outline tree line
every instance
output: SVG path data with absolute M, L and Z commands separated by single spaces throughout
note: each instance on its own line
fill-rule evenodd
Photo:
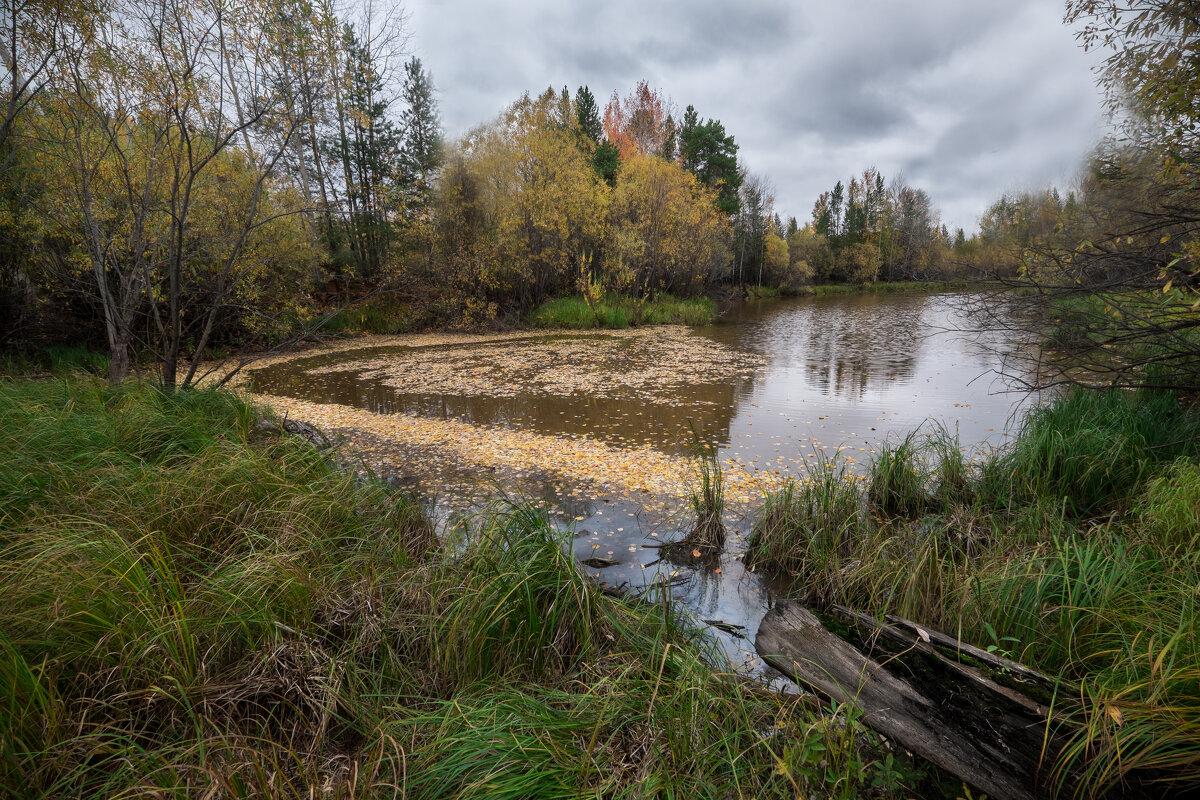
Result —
M 432 77 L 417 58 L 405 57 L 408 34 L 402 12 L 373 0 L 347 7 L 328 0 L 15 0 L 3 23 L 4 98 L 0 140 L 0 335 L 7 342 L 60 333 L 104 340 L 115 381 L 137 366 L 136 353 L 153 354 L 167 387 L 196 380 L 199 355 L 212 345 L 275 341 L 312 324 L 323 304 L 381 289 L 435 310 L 434 320 L 476 326 L 569 292 L 696 295 L 720 284 L 797 288 L 813 281 L 867 281 L 943 277 L 955 269 L 950 241 L 927 194 L 869 170 L 819 197 L 810 224 L 780 221 L 769 182 L 738 161 L 738 143 L 720 121 L 674 103 L 646 81 L 602 104 L 587 86 L 522 95 L 495 119 L 446 142 Z

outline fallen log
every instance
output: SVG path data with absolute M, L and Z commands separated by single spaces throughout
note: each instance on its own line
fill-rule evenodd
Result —
M 329 449 L 333 443 L 324 433 L 314 426 L 304 421 L 294 420 L 285 417 L 281 420 L 259 419 L 254 429 L 265 432 L 281 432 L 301 437 L 319 449 Z
M 1054 682 L 1045 676 L 982 651 L 982 659 L 942 634 L 935 646 L 934 633 L 906 620 L 881 626 L 874 619 L 845 608 L 834 608 L 829 626 L 796 602 L 782 601 L 762 619 L 755 644 L 762 659 L 799 683 L 837 702 L 852 704 L 862 710 L 862 722 L 906 749 L 937 765 L 995 800 L 1025 800 L 1056 795 L 1070 796 L 1076 786 L 1072 777 L 1053 774 L 1053 765 L 1070 732 L 1060 714 L 1052 713 L 1049 701 Z M 938 651 L 952 646 L 969 657 L 958 660 Z M 996 667 L 1009 679 L 1001 681 Z

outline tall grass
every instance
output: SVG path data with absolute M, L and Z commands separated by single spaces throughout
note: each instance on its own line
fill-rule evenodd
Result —
M 1156 469 L 1178 457 L 1195 458 L 1200 454 L 1200 416 L 1187 412 L 1170 392 L 1075 391 L 1050 404 L 1034 409 L 1025 420 L 1011 449 L 989 466 L 990 471 L 982 489 L 1000 504 L 1023 503 L 1031 501 L 1063 501 L 1073 513 L 1084 517 L 1130 499 Z
M 428 546 L 429 527 L 412 500 L 340 471 L 307 445 L 255 430 L 253 409 L 226 392 L 184 391 L 168 396 L 134 381 L 115 389 L 92 377 L 70 377 L 0 385 L 0 489 L 0 795 L 18 797 L 469 797 L 588 796 L 791 797 L 802 790 L 843 797 L 908 795 L 912 772 L 901 771 L 856 720 L 827 726 L 804 699 L 767 693 L 729 677 L 720 654 L 664 606 L 637 605 L 609 598 L 583 578 L 560 535 L 537 510 L 504 504 L 481 513 L 458 550 Z
M 527 315 L 526 322 L 534 327 L 547 328 L 586 329 L 601 328 L 620 329 L 638 325 L 674 324 L 699 325 L 710 324 L 716 317 L 715 304 L 706 297 L 678 299 L 666 293 L 647 299 L 608 294 L 592 306 L 581 296 L 571 296 L 548 301 Z
M 749 542 L 747 560 L 756 567 L 794 574 L 797 590 L 819 603 L 841 602 L 880 613 L 896 613 L 1006 654 L 1063 679 L 1065 690 L 1083 701 L 1073 742 L 1058 758 L 1058 768 L 1080 769 L 1090 790 L 1099 792 L 1117 786 L 1134 768 L 1178 786 L 1195 787 L 1200 768 L 1200 596 L 1200 558 L 1195 547 L 1200 526 L 1200 486 L 1196 432 L 1200 417 L 1167 394 L 1074 393 L 1032 413 L 1011 446 L 972 466 L 945 430 L 882 448 L 863 483 L 850 478 L 842 468 L 830 467 L 769 497 Z

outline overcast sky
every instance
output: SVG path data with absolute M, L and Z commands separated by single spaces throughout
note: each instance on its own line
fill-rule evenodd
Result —
M 1069 182 L 1104 129 L 1101 102 L 1090 67 L 1096 56 L 1083 53 L 1062 20 L 1062 0 L 842 0 L 835 2 L 598 0 L 406 0 L 413 50 L 433 76 L 447 133 L 453 136 L 494 117 L 524 92 L 588 84 L 602 105 L 614 89 L 623 95 L 643 78 L 682 107 L 692 103 L 702 117 L 718 118 L 736 138 L 746 168 L 767 178 L 775 189 L 777 210 L 806 222 L 817 194 L 873 164 L 889 179 L 897 175 L 930 193 L 950 228 L 976 229 L 979 215 L 1001 192 Z

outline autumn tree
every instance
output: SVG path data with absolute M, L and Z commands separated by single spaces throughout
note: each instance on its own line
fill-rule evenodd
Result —
M 1196 123 L 1200 100 L 1200 82 L 1197 78 L 1196 50 L 1200 42 L 1200 17 L 1193 2 L 1176 0 L 1068 0 L 1065 23 L 1079 25 L 1077 36 L 1086 49 L 1106 52 L 1099 78 L 1111 111 L 1122 121 L 1126 140 L 1140 149 L 1163 149 L 1174 159 L 1195 165 L 1200 162 L 1200 128 Z
M 604 111 L 604 128 L 606 137 L 617 149 L 623 161 L 635 155 L 662 155 L 668 132 L 667 119 L 670 112 L 670 102 L 663 97 L 659 90 L 650 88 L 647 81 L 643 80 L 638 82 L 635 88 L 623 99 L 614 91 Z
M 524 309 L 573 287 L 581 268 L 591 264 L 603 239 L 607 204 L 607 187 L 596 176 L 590 159 L 577 145 L 574 115 L 570 108 L 564 119 L 560 94 L 550 88 L 536 99 L 527 95 L 512 105 L 499 120 L 470 132 L 459 145 L 443 178 L 439 203 L 439 253 L 458 268 L 452 278 L 465 296 L 487 304 L 508 298 Z
M 136 342 L 149 347 L 159 356 L 163 383 L 169 389 L 194 380 L 198 357 L 252 275 L 257 234 L 293 211 L 271 201 L 273 171 L 291 138 L 285 122 L 279 135 L 283 94 L 268 79 L 278 49 L 267 8 L 245 3 L 235 9 L 207 0 L 129 0 L 99 25 L 95 36 L 76 36 L 64 45 L 55 84 L 48 90 L 38 138 L 47 161 L 49 217 L 59 221 L 61 236 L 75 245 L 64 266 L 80 266 L 91 274 L 111 353 L 110 378 L 119 382 L 130 369 L 130 349 Z M 177 371 L 186 344 L 193 357 L 181 381 Z
M 623 164 L 613 195 L 607 268 L 614 273 L 630 270 L 637 289 L 644 294 L 661 291 L 691 295 L 713 280 L 729 257 L 724 243 L 727 235 L 727 224 L 714 206 L 715 194 L 676 163 L 647 155 L 634 155 Z
M 1010 371 L 1036 387 L 1061 383 L 1181 389 L 1192 394 L 1200 390 L 1200 192 L 1195 188 L 1200 162 L 1197 104 L 1200 100 L 1200 68 L 1194 55 L 1200 26 L 1193 3 L 1165 0 L 1133 3 L 1092 0 L 1072 0 L 1067 7 L 1067 22 L 1079 25 L 1079 38 L 1086 48 L 1107 53 L 1099 81 L 1120 124 L 1120 135 L 1100 145 L 1079 195 L 1070 204 L 1015 204 L 1006 198 L 991 210 L 989 237 L 997 230 L 1020 242 L 1018 284 L 1025 290 L 1008 302 L 1021 305 L 1023 313 L 1005 317 L 1034 327 L 1027 333 L 1041 337 L 1049 329 L 1051 346 L 1017 355 L 1027 356 Z

